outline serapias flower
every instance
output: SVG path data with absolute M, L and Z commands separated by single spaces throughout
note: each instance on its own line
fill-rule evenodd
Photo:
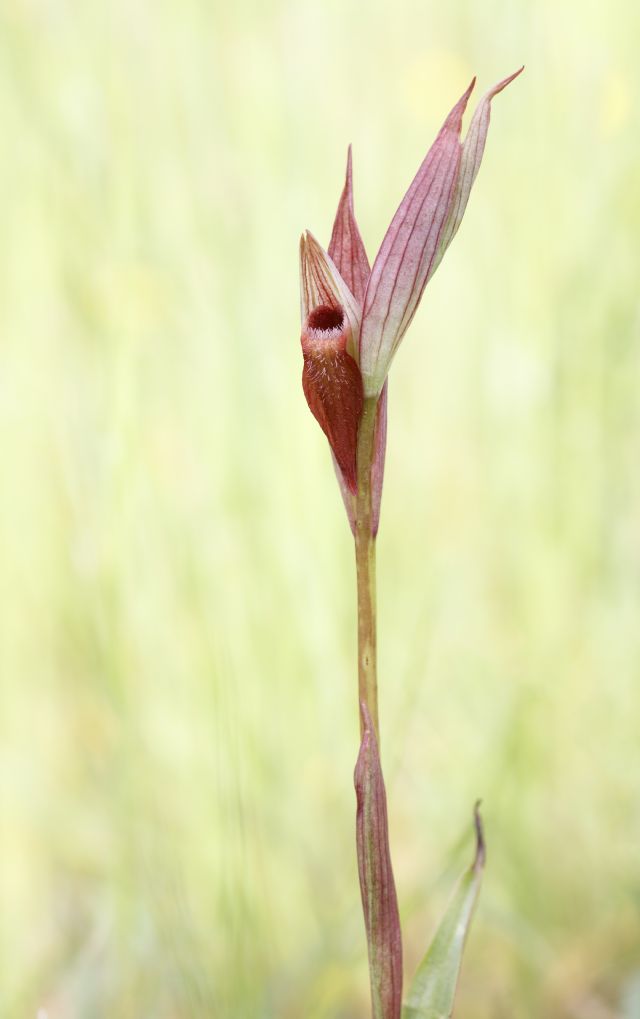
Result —
M 377 530 L 386 434 L 386 379 L 394 355 L 416 311 L 425 288 L 460 225 L 482 159 L 489 125 L 491 100 L 522 72 L 522 68 L 490 89 L 480 100 L 463 143 L 460 138 L 462 119 L 475 78 L 449 114 L 393 218 L 371 269 L 354 214 L 351 151 L 348 155 L 346 179 L 336 215 L 329 247 L 326 252 L 310 233 L 303 234 L 300 249 L 303 384 L 306 400 L 329 440 L 349 517 L 354 527 L 358 428 L 365 399 L 375 399 L 378 407 L 371 476 L 374 499 L 373 528 Z
M 363 391 L 362 378 L 356 361 L 346 348 L 353 336 L 343 307 L 339 305 L 319 304 L 305 318 L 301 339 L 304 362 L 302 379 L 304 392 L 310 408 L 327 436 L 340 471 L 350 492 L 356 493 L 356 452 L 358 427 L 363 407 Z

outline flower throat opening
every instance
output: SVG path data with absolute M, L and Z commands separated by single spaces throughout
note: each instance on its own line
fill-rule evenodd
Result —
M 326 305 L 320 305 L 310 312 L 308 319 L 308 327 L 314 330 L 325 332 L 342 329 L 344 321 L 344 313 L 342 307 L 333 307 Z

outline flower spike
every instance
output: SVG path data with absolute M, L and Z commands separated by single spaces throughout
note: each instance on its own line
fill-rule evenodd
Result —
M 460 139 L 462 118 L 475 83 L 475 78 L 451 110 L 395 214 L 371 269 L 354 213 L 351 146 L 348 150 L 346 175 L 327 252 L 308 231 L 301 237 L 300 266 L 304 392 L 310 407 L 329 439 L 340 488 L 352 531 L 356 534 L 356 452 L 364 402 L 378 403 L 368 471 L 371 491 L 371 533 L 374 538 L 378 530 L 386 444 L 387 376 L 392 359 L 416 311 L 425 288 L 460 226 L 483 156 L 490 119 L 491 100 L 522 72 L 523 68 L 493 86 L 479 102 L 463 144 Z
M 332 234 L 328 252 L 338 269 L 343 279 L 358 302 L 362 304 L 366 287 L 370 273 L 370 267 L 363 241 L 355 217 L 353 199 L 352 168 L 352 152 L 349 144 L 345 183 L 334 222 Z

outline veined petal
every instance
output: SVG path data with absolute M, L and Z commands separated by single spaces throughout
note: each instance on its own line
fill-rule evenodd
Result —
M 360 372 L 356 363 L 347 351 L 350 329 L 342 306 L 320 305 L 310 312 L 303 326 L 301 341 L 304 360 L 302 378 L 303 390 L 309 407 L 325 434 L 349 492 L 356 493 L 356 457 L 358 429 L 363 407 L 363 390 Z
M 360 232 L 355 217 L 353 199 L 352 170 L 352 152 L 349 144 L 345 183 L 334 222 L 332 234 L 328 249 L 328 253 L 338 269 L 343 279 L 358 302 L 361 305 L 370 273 L 370 266 Z
M 400 1019 L 402 987 L 402 946 L 398 907 L 389 849 L 386 795 L 376 736 L 370 715 L 364 703 L 360 707 L 364 729 L 354 777 L 357 800 L 356 828 L 358 868 L 368 947 L 373 1019 Z
M 460 165 L 461 147 L 459 139 L 462 117 L 475 82 L 475 78 L 447 118 L 391 222 L 374 263 L 365 294 L 359 347 L 361 368 L 366 396 L 380 392 L 396 349 L 416 310 L 435 258 L 446 221 Z
M 358 345 L 361 317 L 361 308 L 331 258 L 310 232 L 306 231 L 301 237 L 300 250 L 301 317 L 303 325 L 312 311 L 322 305 L 334 308 L 343 308 L 350 327 L 350 335 L 347 349 L 350 355 L 357 361 Z
M 473 184 L 477 176 L 483 156 L 490 120 L 491 100 L 516 78 L 521 74 L 524 68 L 520 69 L 491 88 L 482 98 L 474 114 L 463 144 L 460 167 L 445 226 L 440 239 L 436 256 L 429 276 L 433 275 L 462 220 Z

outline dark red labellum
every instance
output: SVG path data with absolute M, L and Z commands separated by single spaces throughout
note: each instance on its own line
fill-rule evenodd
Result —
M 304 324 L 301 339 L 304 362 L 302 377 L 303 390 L 310 409 L 327 437 L 337 462 L 352 493 L 356 493 L 356 457 L 358 429 L 364 401 L 362 378 L 357 364 L 346 348 L 350 335 L 349 325 L 341 306 L 320 305 L 311 312 Z

